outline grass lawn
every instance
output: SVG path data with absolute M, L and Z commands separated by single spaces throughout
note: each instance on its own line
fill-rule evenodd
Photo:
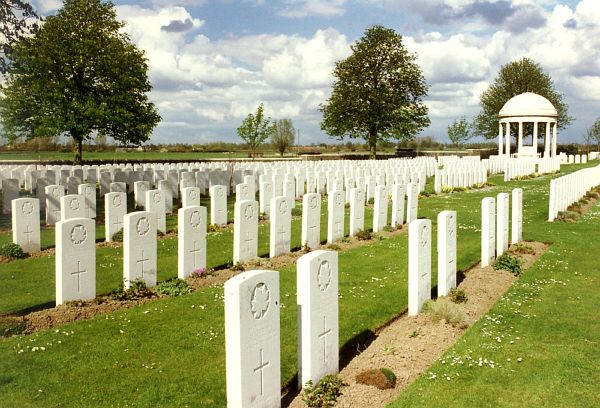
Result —
M 182 297 L 161 299 L 141 306 L 66 325 L 54 330 L 0 340 L 0 405 L 25 407 L 94 406 L 225 406 L 225 377 L 223 287 L 218 285 Z M 499 370 L 473 370 L 472 381 L 461 383 L 421 379 L 403 395 L 398 404 L 415 404 L 422 395 L 429 395 L 427 403 L 463 401 L 455 405 L 489 406 L 488 387 L 495 396 L 521 402 L 536 405 L 537 399 L 551 393 L 556 401 L 565 394 L 562 406 L 578 403 L 579 398 L 560 391 L 568 386 L 576 393 L 586 393 L 587 387 L 598 375 L 589 368 L 599 361 L 597 347 L 600 330 L 592 315 L 580 309 L 587 301 L 598 310 L 598 301 L 585 298 L 583 290 L 593 291 L 594 270 L 593 260 L 573 262 L 598 249 L 600 241 L 590 233 L 600 225 L 596 211 L 577 224 L 545 223 L 550 175 L 536 179 L 504 183 L 499 176 L 491 179 L 497 186 L 483 190 L 433 196 L 420 200 L 419 216 L 435 219 L 439 211 L 452 208 L 458 211 L 458 268 L 463 271 L 479 260 L 480 199 L 519 186 L 524 188 L 524 239 L 554 242 L 550 252 L 511 289 L 516 292 L 507 307 L 515 300 L 525 305 L 512 321 L 508 311 L 503 311 L 502 322 L 521 348 L 530 340 L 531 355 L 520 349 L 523 361 L 511 367 L 523 376 L 518 383 L 522 393 L 519 401 L 505 390 L 508 376 L 498 375 Z M 375 241 L 368 246 L 340 252 L 340 345 L 346 346 L 358 337 L 365 336 L 404 310 L 407 303 L 407 235 L 400 235 L 391 239 Z M 53 301 L 53 258 L 36 258 L 0 265 L 0 313 L 18 311 Z M 296 374 L 296 313 L 295 266 L 280 270 L 282 379 L 286 384 Z M 118 284 L 121 277 L 122 249 L 98 249 L 98 290 L 103 293 Z M 231 230 L 208 235 L 208 267 L 227 263 L 231 256 Z M 159 281 L 176 275 L 176 239 L 167 237 L 159 243 Z M 566 262 L 559 269 L 553 268 L 554 279 L 565 281 L 567 285 L 539 283 L 546 290 L 535 292 L 527 282 L 538 273 L 543 275 L 553 263 L 552 256 L 558 262 Z M 458 347 L 471 341 L 474 354 L 478 344 L 488 353 L 501 351 L 484 347 L 491 337 L 482 336 L 485 319 L 469 331 Z M 566 372 L 561 384 L 540 388 L 545 376 L 554 381 L 556 375 Z M 259 254 L 268 252 L 268 232 L 261 229 Z M 294 220 L 292 246 L 299 246 L 300 219 Z M 536 370 L 536 356 L 547 359 L 544 371 Z M 556 328 L 540 318 L 547 309 Z M 486 392 L 472 392 L 472 387 L 480 381 Z M 526 304 L 530 304 L 538 317 L 522 318 L 522 314 L 533 314 Z M 569 173 L 583 166 L 564 166 Z M 573 350 L 579 351 L 577 361 L 570 358 Z M 580 242 L 583 237 L 588 241 L 583 250 Z M 322 218 L 322 238 L 327 227 Z M 431 370 L 442 376 L 436 364 Z M 570 336 L 582 340 L 569 343 Z M 575 271 L 586 276 L 574 277 Z M 545 298 L 555 292 L 553 300 Z

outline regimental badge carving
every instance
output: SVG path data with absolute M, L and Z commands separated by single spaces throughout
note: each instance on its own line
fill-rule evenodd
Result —
M 241 190 L 242 195 L 244 195 L 244 196 L 248 194 L 248 186 L 246 185 L 242 185 Z
M 85 242 L 87 238 L 87 232 L 86 228 L 82 225 L 81 224 L 77 224 L 72 228 L 70 236 L 72 243 L 76 245 L 79 245 Z
M 223 197 L 224 193 L 224 190 L 222 188 L 218 188 L 216 192 L 218 197 Z
M 423 248 L 425 248 L 428 242 L 428 227 L 426 226 L 425 225 L 421 231 L 420 238 L 420 243 Z
M 69 207 L 74 211 L 78 210 L 80 208 L 80 204 L 78 199 L 76 198 L 72 198 L 69 203 Z
M 94 191 L 91 186 L 86 186 L 85 189 L 85 194 L 86 196 L 90 196 L 92 195 Z
M 52 191 L 52 195 L 57 198 L 61 196 L 60 189 L 56 188 L 55 187 Z
M 139 235 L 142 236 L 147 235 L 150 229 L 150 224 L 148 218 L 145 217 L 141 217 L 138 221 L 136 225 L 136 229 Z
M 156 191 L 153 195 L 153 199 L 154 203 L 158 204 L 159 203 L 160 203 L 161 198 L 161 194 L 157 192 Z
M 113 196 L 113 201 L 112 199 L 113 206 L 118 207 L 120 207 L 122 204 L 122 199 L 120 195 L 117 195 Z
M 22 205 L 22 213 L 28 215 L 33 213 L 34 207 L 33 203 L 29 201 L 25 201 Z
M 324 292 L 328 289 L 331 283 L 332 275 L 331 267 L 328 261 L 326 260 L 321 262 L 317 275 L 317 283 L 321 291 Z
M 191 190 L 189 195 L 190 199 L 195 200 L 197 197 L 197 191 L 195 190 Z
M 270 293 L 269 289 L 265 283 L 261 282 L 256 285 L 252 293 L 251 304 L 251 312 L 253 316 L 256 320 L 260 320 L 264 318 L 269 310 L 270 304 Z
M 288 209 L 287 200 L 282 200 L 280 203 L 279 207 L 279 211 L 282 215 L 286 214 Z
M 312 209 L 316 209 L 318 204 L 318 200 L 317 196 L 312 196 L 310 202 L 310 208 Z
M 336 199 L 337 206 L 338 205 L 343 205 L 343 203 L 342 194 L 337 194 Z
M 199 211 L 193 211 L 190 216 L 190 225 L 194 228 L 196 229 L 200 227 L 202 222 L 202 219 Z
M 244 211 L 244 216 L 246 220 L 250 220 L 253 216 L 254 214 L 254 210 L 252 206 L 253 205 L 247 205 Z
M 455 223 L 454 216 L 450 216 L 448 222 L 448 232 L 449 236 L 453 236 L 455 231 Z

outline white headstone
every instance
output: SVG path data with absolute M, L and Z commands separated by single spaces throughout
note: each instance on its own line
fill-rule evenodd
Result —
M 260 212 L 268 218 L 270 214 L 270 201 L 273 196 L 273 189 L 272 182 L 268 181 L 262 181 L 259 186 L 259 196 Z
M 334 251 L 318 250 L 300 257 L 297 262 L 297 300 L 299 321 L 298 330 L 298 337 L 299 341 L 298 350 L 299 387 L 303 388 L 309 380 L 315 385 L 324 375 L 337 374 L 339 370 L 339 335 L 338 312 L 338 254 Z
M 211 218 L 211 223 L 215 225 L 227 225 L 227 196 L 226 187 L 222 185 L 215 185 L 210 188 L 210 194 L 211 206 L 210 210 Z
M 143 280 L 148 287 L 155 287 L 157 279 L 157 250 L 156 217 L 154 213 L 143 211 L 139 211 L 124 215 L 124 235 L 123 239 L 124 257 L 124 285 L 127 290 L 130 287 L 131 283 L 137 280 Z
M 302 246 L 305 246 L 311 250 L 319 247 L 320 243 L 320 228 L 321 206 L 321 196 L 317 193 L 308 193 L 303 195 L 302 202 L 303 200 L 302 209 L 302 227 L 301 238 Z
M 499 193 L 497 196 L 497 220 L 496 224 L 497 230 L 496 236 L 497 240 L 497 246 L 496 250 L 498 256 L 502 255 L 508 248 L 509 242 L 509 193 Z
M 200 189 L 197 187 L 187 187 L 182 189 L 182 207 L 184 208 L 190 206 L 200 206 L 200 198 L 201 200 Z
M 408 316 L 418 315 L 425 301 L 430 300 L 431 291 L 431 221 L 427 219 L 415 220 L 409 224 L 409 248 L 408 293 Z
M 334 190 L 329 193 L 328 198 L 328 219 L 327 242 L 332 243 L 344 237 L 344 213 L 345 201 L 344 192 L 339 190 Z
M 124 182 L 111 182 L 109 186 L 109 192 L 118 192 L 127 193 L 127 184 Z
M 60 218 L 61 220 L 65 220 L 73 218 L 86 218 L 85 204 L 85 200 L 84 196 L 76 194 L 70 194 L 64 196 L 60 198 L 60 209 L 61 213 Z
M 404 205 L 406 190 L 405 186 L 400 184 L 394 184 L 392 187 L 392 213 L 391 226 L 395 228 L 395 227 L 402 226 L 404 222 Z
M 270 206 L 272 210 L 270 220 L 270 257 L 272 258 L 282 254 L 289 253 L 291 248 L 291 201 L 294 200 L 284 196 L 272 197 Z
M 387 189 L 384 185 L 379 185 L 375 187 L 374 201 L 373 218 L 373 232 L 381 232 L 387 224 L 388 208 L 388 194 Z
M 438 242 L 437 246 L 438 252 L 438 296 L 447 296 L 451 289 L 456 287 L 456 274 L 457 270 L 456 259 L 457 224 L 456 211 L 443 211 L 438 214 Z
M 146 191 L 145 204 L 145 210 L 151 212 L 155 214 L 157 230 L 163 233 L 166 233 L 166 218 L 165 201 L 164 196 L 162 191 L 154 189 Z
M 206 270 L 206 243 L 207 221 L 207 212 L 206 207 L 196 206 L 186 206 L 178 210 L 178 277 L 184 279 L 190 276 L 194 271 L 202 269 Z
M 60 220 L 60 207 L 61 209 L 60 199 L 65 193 L 64 186 L 58 185 L 49 185 L 45 187 L 46 199 L 46 225 L 53 225 Z
M 24 252 L 31 253 L 39 252 L 41 248 L 40 233 L 40 222 L 39 199 L 28 197 L 26 198 L 20 198 L 12 200 L 12 233 L 13 243 L 18 244 Z
M 228 280 L 224 285 L 225 307 L 226 380 L 227 388 L 227 407 L 232 408 L 263 407 L 281 407 L 280 337 L 279 273 L 274 271 L 255 270 L 242 273 Z
M 96 263 L 95 240 L 95 225 L 93 220 L 88 218 L 74 218 L 56 222 L 56 228 L 56 304 L 60 305 L 70 300 L 90 300 L 96 298 Z
M 123 192 L 111 192 L 104 195 L 105 207 L 105 238 L 106 242 L 111 242 L 114 234 L 123 229 L 124 216 L 127 214 L 127 195 Z
M 514 244 L 520 242 L 522 239 L 522 199 L 523 193 L 521 188 L 516 188 L 512 190 L 512 213 L 511 236 L 511 243 Z
M 3 214 L 11 214 L 11 201 L 19 197 L 19 192 L 20 188 L 19 184 L 19 180 L 15 178 L 10 178 L 6 179 L 2 179 L 2 186 L 3 208 Z
M 417 219 L 418 207 L 418 185 L 414 183 L 408 183 L 406 187 L 407 202 L 407 206 L 406 221 L 409 224 L 413 221 Z
M 87 183 L 88 184 L 80 184 L 78 187 L 78 194 L 84 196 L 85 218 L 96 218 L 96 190 L 95 185 Z
M 157 186 L 160 191 L 162 191 L 165 198 L 165 210 L 167 214 L 171 214 L 173 211 L 173 197 L 171 188 L 168 180 L 160 180 L 157 182 Z
M 239 183 L 241 184 L 236 185 L 235 189 L 236 193 L 236 201 L 249 200 L 254 201 L 255 199 L 254 194 L 254 190 L 248 185 L 244 183 Z
M 148 181 L 135 181 L 133 189 L 134 191 L 134 202 L 136 207 L 145 208 L 145 204 L 146 192 L 150 189 Z
M 364 189 L 359 187 L 350 189 L 350 204 L 349 235 L 353 236 L 360 231 L 364 230 L 364 216 L 365 202 L 366 194 Z
M 238 263 L 257 256 L 258 242 L 258 206 L 256 201 L 247 200 L 236 202 L 234 208 L 234 239 L 233 262 Z
M 495 258 L 495 246 L 496 242 L 495 235 L 495 199 L 492 197 L 487 197 L 482 199 L 481 212 L 481 266 L 484 267 L 489 266 Z

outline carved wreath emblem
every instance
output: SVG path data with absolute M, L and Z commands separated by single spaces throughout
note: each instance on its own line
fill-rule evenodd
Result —
M 318 204 L 318 200 L 317 196 L 313 196 L 310 201 L 310 205 L 311 209 L 316 209 L 316 208 Z
M 122 200 L 120 195 L 117 195 L 113 196 L 113 201 L 112 199 L 113 206 L 118 207 L 120 207 L 122 203 Z
M 80 208 L 80 204 L 78 199 L 76 198 L 72 198 L 69 203 L 69 207 L 74 211 L 79 209 Z
M 283 200 L 280 202 L 279 209 L 281 215 L 286 214 L 288 209 L 287 200 Z
M 23 213 L 28 215 L 32 213 L 34 209 L 34 206 L 32 202 L 28 201 L 27 201 L 22 204 L 22 211 Z

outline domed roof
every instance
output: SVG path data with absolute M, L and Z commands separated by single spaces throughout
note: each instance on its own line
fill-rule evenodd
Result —
M 528 92 L 516 96 L 507 101 L 499 113 L 499 117 L 531 116 L 546 116 L 554 117 L 558 116 L 557 111 L 551 102 L 544 97 L 534 93 Z

